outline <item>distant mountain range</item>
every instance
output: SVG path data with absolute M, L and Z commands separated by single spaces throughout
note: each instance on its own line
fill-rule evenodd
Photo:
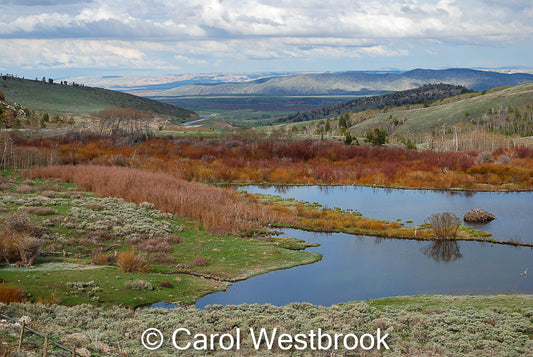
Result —
M 439 70 L 417 69 L 402 73 L 390 72 L 381 73 L 369 72 L 358 72 L 324 73 L 320 74 L 312 73 L 267 77 L 249 81 L 241 81 L 218 83 L 199 83 L 183 85 L 181 82 L 167 83 L 164 87 L 160 85 L 149 88 L 144 87 L 151 92 L 144 95 L 163 97 L 212 95 L 338 95 L 351 94 L 362 95 L 369 93 L 406 90 L 420 87 L 426 84 L 443 83 L 464 86 L 475 91 L 486 90 L 500 86 L 515 85 L 533 80 L 533 74 L 521 73 L 507 73 L 458 68 L 454 69 Z M 175 88 L 167 88 L 171 85 L 175 85 Z

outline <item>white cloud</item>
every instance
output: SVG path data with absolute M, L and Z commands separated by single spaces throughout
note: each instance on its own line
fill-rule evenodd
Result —
M 533 18 L 533 7 L 527 7 L 529 8 L 524 8 L 522 12 L 523 15 L 529 18 Z
M 43 13 L 29 14 L 22 11 L 16 16 L 0 16 L 4 35 L 15 33 L 24 37 L 36 37 L 53 29 L 74 29 L 79 26 L 90 37 L 107 35 L 98 28 L 90 27 L 97 23 L 109 26 L 108 36 L 122 36 L 126 38 L 143 38 L 140 28 L 151 38 L 179 36 L 183 39 L 236 38 L 244 36 L 317 36 L 370 38 L 437 37 L 443 36 L 484 37 L 486 33 L 496 30 L 508 36 L 531 34 L 533 29 L 528 22 L 520 19 L 520 13 L 529 16 L 532 7 L 513 7 L 503 2 L 474 0 L 458 2 L 453 0 L 401 1 L 367 1 L 354 3 L 350 0 L 320 1 L 214 0 L 180 1 L 152 0 L 119 0 L 111 2 L 97 0 L 90 4 L 80 5 L 76 12 L 61 11 L 61 6 L 48 6 Z M 120 24 L 119 30 L 110 24 Z M 488 1 L 492 6 L 482 6 Z M 516 32 L 517 27 L 523 28 L 520 32 Z M 509 31 L 509 24 L 514 32 Z
M 53 68 L 57 69 L 72 68 L 114 68 L 121 69 L 125 67 L 130 68 L 140 68 L 175 69 L 175 67 L 162 60 L 148 58 L 144 52 L 136 48 L 135 43 L 101 40 L 80 40 L 74 39 L 54 40 L 20 39 L 15 42 L 10 40 L 0 40 L 0 52 L 7 55 L 0 57 L 0 65 L 8 66 L 14 64 L 22 68 L 33 68 L 42 69 Z
M 27 0 L 0 4 L 0 45 L 0 49 L 9 46 L 30 56 L 17 56 L 15 63 L 23 63 L 28 67 L 88 66 L 93 69 L 105 66 L 136 68 L 143 65 L 161 68 L 175 68 L 184 64 L 220 63 L 220 59 L 235 57 L 241 60 L 276 59 L 383 57 L 408 56 L 415 52 L 412 47 L 429 42 L 436 47 L 429 49 L 419 48 L 427 53 L 438 53 L 437 46 L 459 44 L 490 47 L 497 47 L 515 44 L 531 45 L 533 8 L 528 0 L 330 0 L 326 2 L 322 0 L 136 0 L 95 0 L 79 1 Z M 0 52 L 0 63 L 9 66 L 10 61 L 5 52 Z M 29 54 L 42 53 L 41 57 Z

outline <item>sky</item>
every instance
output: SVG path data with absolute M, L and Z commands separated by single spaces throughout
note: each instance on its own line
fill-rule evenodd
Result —
M 385 69 L 409 70 L 416 68 L 442 69 L 455 67 L 486 68 L 533 67 L 533 3 L 529 0 L 406 0 L 402 1 L 328 0 L 24 0 L 0 0 L 0 72 L 29 77 L 52 77 L 173 74 L 183 73 L 380 70 Z

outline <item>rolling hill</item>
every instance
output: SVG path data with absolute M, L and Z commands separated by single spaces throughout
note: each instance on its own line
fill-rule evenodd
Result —
M 424 102 L 431 103 L 441 99 L 473 92 L 465 87 L 446 84 L 428 84 L 419 88 L 395 92 L 382 95 L 363 97 L 306 112 L 290 114 L 286 117 L 280 118 L 273 123 L 282 123 L 307 121 L 335 117 L 347 113 L 358 112 L 371 109 L 382 109 L 386 107 L 395 107 L 407 105 L 423 104 Z
M 195 112 L 169 104 L 125 93 L 93 87 L 57 84 L 6 76 L 0 76 L 0 89 L 4 94 L 7 100 L 36 110 L 60 113 L 94 114 L 108 107 L 125 107 L 140 110 L 150 110 L 174 122 L 179 123 L 200 118 Z
M 180 86 L 175 88 L 156 91 L 152 91 L 150 96 L 164 96 L 168 97 L 177 96 L 219 95 L 327 95 L 362 94 L 379 91 L 397 91 L 415 88 L 432 83 L 444 83 L 464 86 L 470 89 L 478 91 L 506 85 L 516 85 L 528 81 L 533 81 L 533 75 L 522 73 L 507 74 L 503 73 L 459 68 L 442 70 L 417 69 L 402 73 L 380 73 L 352 72 L 313 74 L 302 74 L 264 78 L 243 82 L 211 83 Z
M 429 132 L 444 125 L 451 126 L 458 124 L 479 123 L 488 125 L 499 120 L 503 123 L 497 129 L 503 129 L 507 126 L 515 127 L 519 125 L 516 121 L 517 117 L 529 128 L 531 124 L 531 114 L 533 103 L 533 83 L 530 82 L 515 86 L 491 90 L 485 94 L 449 103 L 445 101 L 440 105 L 435 105 L 425 108 L 411 109 L 379 114 L 353 126 L 349 129 L 352 134 L 361 136 L 370 129 L 379 128 L 388 128 L 390 132 L 400 134 Z M 391 121 L 398 124 L 391 128 Z

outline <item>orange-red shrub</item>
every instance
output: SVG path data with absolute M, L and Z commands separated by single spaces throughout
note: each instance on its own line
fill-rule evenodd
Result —
M 139 272 L 137 273 L 147 272 L 149 269 L 148 263 L 144 257 L 135 254 L 135 250 L 129 250 L 131 251 L 118 253 L 116 258 L 117 264 L 122 271 L 132 273 Z
M 13 302 L 17 303 L 20 302 L 24 302 L 26 299 L 26 294 L 21 290 L 15 287 L 9 285 L 5 285 L 3 284 L 1 285 L 0 286 L 0 302 L 7 304 L 9 304 Z
M 30 171 L 30 177 L 59 177 L 67 181 L 73 182 L 85 189 L 104 197 L 110 196 L 123 198 L 137 203 L 150 202 L 163 211 L 191 218 L 203 225 L 206 230 L 218 233 L 237 233 L 259 227 L 263 224 L 273 223 L 279 221 L 271 211 L 269 207 L 255 203 L 246 203 L 234 191 L 225 188 L 213 187 L 176 178 L 164 173 L 156 173 L 136 169 L 113 167 L 77 165 L 79 166 L 56 166 L 35 168 Z

